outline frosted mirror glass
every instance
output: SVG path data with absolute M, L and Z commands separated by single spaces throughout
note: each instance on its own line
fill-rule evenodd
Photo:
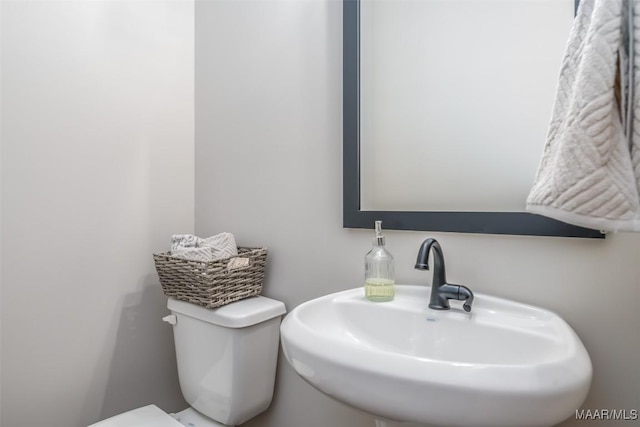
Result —
M 360 5 L 360 203 L 363 210 L 390 211 L 523 211 L 545 140 L 562 58 L 574 16 L 574 0 L 361 0 Z

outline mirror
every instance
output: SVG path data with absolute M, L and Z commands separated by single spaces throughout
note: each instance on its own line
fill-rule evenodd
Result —
M 345 0 L 343 20 L 343 105 L 344 129 L 343 202 L 345 227 L 371 228 L 377 218 L 389 229 L 583 237 L 603 237 L 601 233 L 519 211 L 523 208 L 540 157 L 552 106 L 560 63 L 572 21 L 573 0 L 543 1 L 467 0 Z

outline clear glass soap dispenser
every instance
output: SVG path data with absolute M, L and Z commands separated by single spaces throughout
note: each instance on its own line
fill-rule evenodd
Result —
M 394 263 L 393 256 L 385 249 L 385 239 L 382 234 L 381 221 L 375 221 L 375 231 L 376 235 L 373 239 L 373 248 L 365 255 L 365 296 L 368 300 L 378 302 L 393 301 L 395 293 L 394 288 L 395 283 L 394 270 Z

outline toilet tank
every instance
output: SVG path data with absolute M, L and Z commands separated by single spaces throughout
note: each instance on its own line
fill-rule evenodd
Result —
M 191 303 L 169 298 L 168 307 L 175 317 L 174 336 L 179 382 L 185 400 L 196 410 L 222 424 L 231 425 L 241 424 L 267 409 L 272 401 L 279 344 L 279 329 L 281 317 L 286 311 L 283 302 L 256 295 L 215 309 L 208 309 Z

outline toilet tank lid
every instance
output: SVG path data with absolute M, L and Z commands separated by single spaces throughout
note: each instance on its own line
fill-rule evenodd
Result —
M 286 310 L 284 303 L 261 296 L 253 296 L 222 306 L 218 308 L 210 309 L 191 303 L 170 298 L 167 305 L 169 310 L 213 324 L 230 328 L 242 328 L 257 324 L 285 314 Z

